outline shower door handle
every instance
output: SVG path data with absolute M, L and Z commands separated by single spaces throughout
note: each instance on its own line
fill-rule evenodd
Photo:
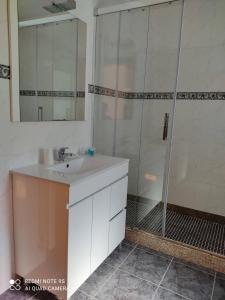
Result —
M 40 106 L 38 108 L 38 121 L 43 121 L 43 108 L 44 107 Z
M 167 140 L 168 134 L 169 119 L 169 113 L 165 113 L 164 117 L 164 121 L 163 134 L 163 141 Z

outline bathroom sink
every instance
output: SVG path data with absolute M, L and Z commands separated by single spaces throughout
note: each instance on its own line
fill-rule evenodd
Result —
M 82 156 L 84 157 L 79 157 L 69 161 L 62 163 L 57 164 L 53 166 L 49 167 L 49 170 L 66 174 L 73 175 L 82 175 L 82 174 L 98 170 L 105 166 L 106 162 L 101 158 L 95 157 Z
M 115 182 L 126 174 L 128 173 L 128 166 L 129 160 L 126 159 L 95 154 L 92 158 L 86 155 L 78 156 L 63 162 L 59 162 L 51 166 L 48 166 L 40 164 L 32 165 L 17 169 L 11 171 L 15 174 L 20 174 L 50 181 L 66 184 L 70 186 L 70 197 L 71 201 L 68 205 L 72 205 L 89 196 L 109 185 Z

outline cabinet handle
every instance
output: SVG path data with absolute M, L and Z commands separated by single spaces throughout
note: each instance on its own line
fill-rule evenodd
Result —
M 163 134 L 163 141 L 167 140 L 168 134 L 169 117 L 169 113 L 165 113 L 164 117 L 164 121 Z
M 127 209 L 125 208 L 124 208 L 121 210 L 108 221 L 111 221 L 117 217 L 119 215 L 125 210 Z

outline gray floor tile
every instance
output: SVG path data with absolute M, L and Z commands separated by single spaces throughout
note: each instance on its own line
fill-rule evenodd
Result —
M 121 264 L 133 249 L 134 247 L 134 245 L 126 244 L 128 243 L 124 242 L 121 244 L 121 248 L 120 246 L 116 248 L 112 254 L 105 260 L 105 264 L 106 263 L 116 268 Z
M 156 255 L 162 256 L 168 258 L 168 259 L 172 259 L 172 256 L 166 254 L 152 249 L 150 248 L 139 245 L 138 244 L 137 248 L 143 249 L 147 251 Z
M 142 249 L 140 249 L 136 248 L 130 255 L 123 265 L 122 264 L 121 269 L 139 277 L 143 279 L 148 280 L 154 283 L 158 284 L 162 278 L 170 262 L 170 260 L 164 257 L 158 256 L 151 253 Z
M 100 292 L 96 297 L 96 299 L 103 300 L 114 300 L 112 299 L 119 300 L 148 300 L 152 299 L 152 297 L 156 289 L 156 286 L 150 283 L 140 279 L 132 275 L 126 273 L 120 270 L 113 275 Z
M 83 292 L 88 295 L 93 296 L 97 293 L 98 290 L 112 274 L 115 270 L 115 269 L 108 265 L 103 263 L 86 281 L 80 288 L 80 291 Z
M 172 263 L 161 285 L 179 294 L 191 299 L 198 300 L 209 300 L 211 296 L 214 278 L 214 276 L 210 274 L 189 267 L 183 264 L 176 262 L 172 262 Z
M 190 263 L 186 261 L 176 258 L 174 258 L 174 262 L 175 260 L 176 262 L 184 264 L 195 269 L 200 270 L 204 272 L 209 273 L 213 275 L 215 274 L 215 271 L 212 270 L 199 265 L 193 264 L 195 263 Z
M 182 297 L 182 296 L 175 294 L 170 291 L 160 288 L 159 289 L 156 294 L 154 298 L 154 300 L 183 300 L 187 298 Z
M 55 295 L 47 291 L 42 291 L 40 292 L 35 296 L 30 300 L 58 300 L 58 297 Z
M 90 300 L 91 298 L 84 294 L 80 291 L 78 289 L 78 291 L 74 293 L 72 297 L 71 296 L 70 300 Z
M 216 277 L 219 278 L 224 279 L 225 281 L 225 274 L 223 273 L 216 273 Z
M 26 300 L 31 299 L 32 296 L 31 295 L 27 295 L 27 293 L 19 291 L 11 291 L 9 290 L 5 292 L 1 295 L 0 296 L 0 300 Z
M 122 243 L 125 243 L 134 247 L 135 245 L 136 247 L 136 243 L 130 241 L 126 239 L 124 239 Z
M 225 280 L 224 280 L 220 278 L 216 278 L 216 279 L 213 295 L 212 300 L 224 300 L 225 298 Z

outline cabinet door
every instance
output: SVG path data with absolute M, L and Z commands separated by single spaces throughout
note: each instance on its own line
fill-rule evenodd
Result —
M 91 271 L 90 265 L 91 257 L 91 245 L 92 211 L 92 204 L 93 196 L 79 202 L 75 205 L 69 209 L 69 234 L 68 257 L 68 297 L 70 297 L 79 287 L 90 275 Z
M 127 203 L 127 193 L 128 177 L 126 177 L 122 179 L 113 184 L 111 190 L 110 212 L 110 219 L 112 218 L 122 210 L 126 207 Z
M 111 187 L 109 187 L 97 193 L 93 197 L 93 214 L 92 237 L 92 242 L 91 265 L 91 272 L 93 272 L 106 258 L 108 254 L 108 246 L 109 224 L 109 215 L 110 197 Z
M 126 213 L 126 209 L 125 209 L 122 211 L 110 221 L 109 236 L 109 250 L 108 255 L 120 244 L 125 237 L 125 229 Z

